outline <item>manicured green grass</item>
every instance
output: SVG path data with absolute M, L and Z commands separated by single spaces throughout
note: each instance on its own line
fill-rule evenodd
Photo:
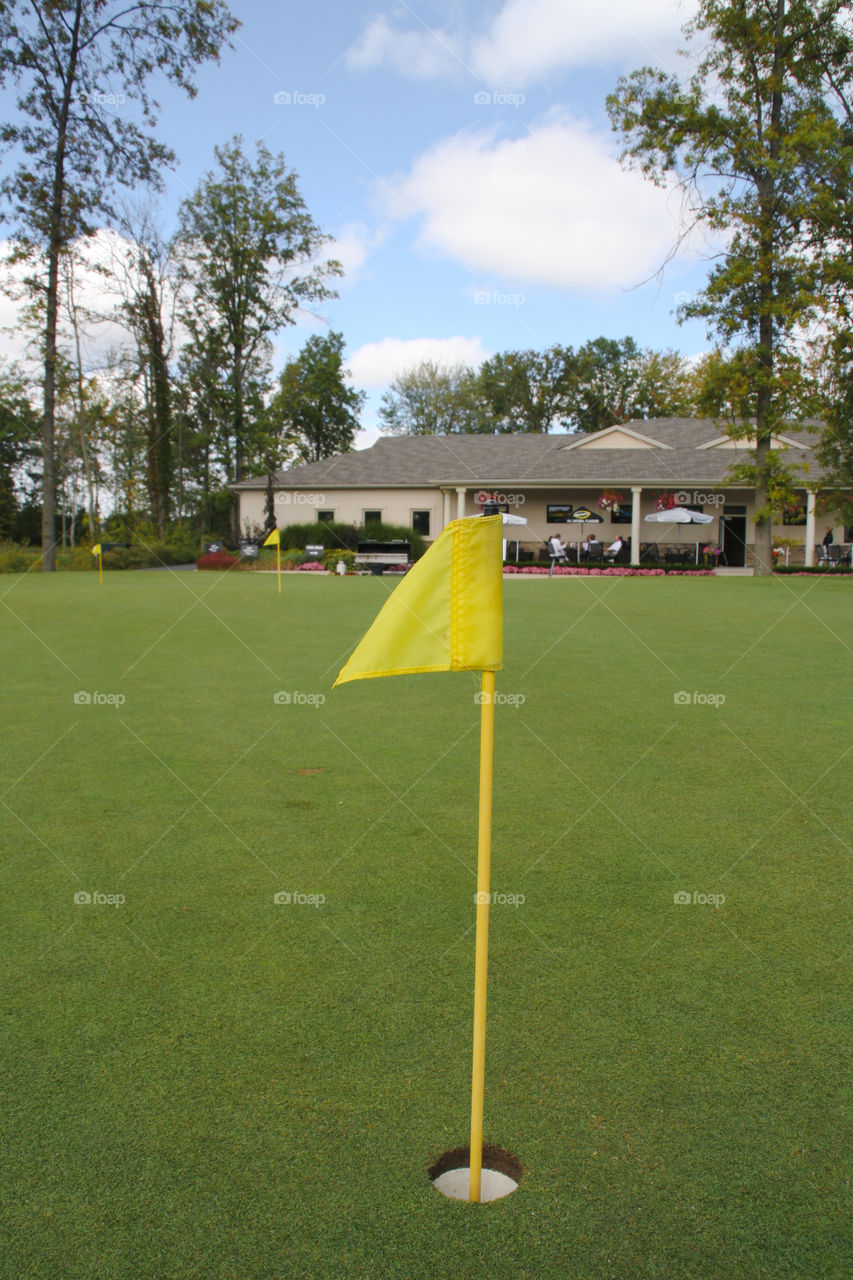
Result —
M 845 1200 L 845 891 L 849 886 L 849 583 L 804 580 L 568 579 L 507 581 L 505 652 L 497 720 L 493 889 L 525 900 L 492 907 L 485 1137 L 515 1152 L 527 1170 L 516 1194 L 487 1207 L 447 1202 L 426 1181 L 429 1161 L 468 1138 L 478 722 L 475 676 L 445 675 L 362 682 L 331 692 L 333 677 L 392 585 L 384 580 L 285 578 L 230 574 L 115 573 L 0 579 L 2 673 L 2 1065 L 4 1275 L 19 1280 L 272 1280 L 435 1280 L 443 1276 L 530 1280 L 733 1280 L 840 1277 L 850 1272 Z M 74 904 L 78 893 L 124 895 L 123 905 Z M 714 895 L 725 902 L 675 904 L 675 893 Z M 276 905 L 275 892 L 326 899 Z M 75 704 L 75 692 L 113 697 Z

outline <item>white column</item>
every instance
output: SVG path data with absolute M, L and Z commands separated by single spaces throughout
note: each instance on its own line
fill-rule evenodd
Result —
M 638 564 L 640 561 L 640 525 L 641 519 L 640 506 L 642 491 L 642 486 L 631 486 L 632 500 L 631 545 L 630 562 Z
M 452 498 L 451 491 L 445 488 L 442 492 L 443 504 L 442 527 L 445 527 L 452 520 L 452 509 L 451 511 Z
M 467 489 L 467 487 L 456 487 L 457 501 L 457 513 L 456 518 L 460 519 L 465 517 L 465 504 Z
M 805 558 L 805 565 L 810 566 L 814 564 L 814 557 L 816 542 L 816 492 L 808 491 L 807 496 L 806 529 Z

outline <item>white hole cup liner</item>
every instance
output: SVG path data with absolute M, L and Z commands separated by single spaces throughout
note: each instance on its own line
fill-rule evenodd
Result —
M 468 1201 L 470 1192 L 470 1171 L 467 1166 L 446 1171 L 433 1180 L 434 1187 L 446 1197 L 461 1200 Z M 481 1173 L 481 1189 L 480 1202 L 485 1203 L 506 1197 L 517 1189 L 518 1183 L 511 1177 L 496 1170 L 483 1167 Z

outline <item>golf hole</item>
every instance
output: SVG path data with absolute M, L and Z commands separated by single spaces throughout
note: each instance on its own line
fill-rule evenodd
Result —
M 516 1190 L 521 1179 L 523 1171 L 522 1163 L 511 1153 L 497 1146 L 484 1145 L 482 1155 L 481 1192 L 480 1202 L 488 1202 L 506 1197 Z M 467 1145 L 445 1153 L 428 1169 L 428 1175 L 435 1188 L 448 1198 L 467 1201 L 469 1197 L 470 1149 Z

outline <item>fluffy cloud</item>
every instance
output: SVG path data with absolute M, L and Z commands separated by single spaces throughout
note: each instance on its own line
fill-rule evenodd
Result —
M 522 86 L 561 68 L 619 63 L 644 64 L 669 60 L 680 42 L 680 28 L 695 13 L 699 0 L 609 0 L 605 6 L 592 4 L 587 0 L 507 0 L 486 34 L 474 42 L 471 58 L 474 72 L 492 85 Z
M 416 29 L 405 31 L 393 28 L 384 14 L 374 22 L 348 52 L 347 60 L 350 65 L 360 69 L 370 70 L 383 65 L 389 65 L 401 74 L 417 79 L 425 79 L 443 76 L 460 65 L 457 39 L 445 30 L 429 28 L 423 25 Z
M 385 339 L 363 345 L 354 352 L 348 363 L 355 383 L 359 388 L 368 389 L 384 388 L 400 373 L 425 360 L 430 360 L 443 365 L 465 364 L 477 368 L 488 356 L 479 339 L 455 336 L 449 338 Z
M 420 247 L 457 261 L 473 272 L 488 272 L 500 278 L 593 293 L 635 286 L 659 266 L 677 234 L 678 202 L 675 196 L 620 168 L 610 136 L 598 134 L 589 126 L 563 118 L 546 120 L 519 139 L 499 139 L 487 134 L 463 134 L 442 141 L 415 160 L 409 175 L 390 185 L 389 215 L 421 219 Z
M 132 335 L 118 319 L 122 293 L 112 274 L 126 280 L 133 275 L 133 243 L 113 230 L 102 228 L 80 245 L 82 260 L 75 261 L 74 272 L 75 300 L 81 312 L 88 313 L 81 327 L 81 353 L 85 370 L 93 371 L 103 366 L 110 353 L 134 350 Z M 41 366 L 34 334 L 24 326 L 22 319 L 25 300 L 0 293 L 0 357 L 22 362 L 23 366 L 37 372 Z M 0 242 L 0 266 L 16 294 L 23 294 L 23 279 L 33 269 L 20 264 L 10 266 L 6 260 L 12 249 L 11 241 Z M 73 353 L 72 335 L 63 311 L 59 326 L 59 347 L 70 357 Z
M 607 5 L 595 5 L 586 0 L 507 0 L 485 29 L 472 36 L 417 24 L 406 30 L 392 25 L 385 14 L 376 20 L 350 50 L 346 58 L 352 67 L 371 70 L 385 65 L 412 79 L 440 78 L 466 69 L 488 84 L 506 89 L 521 88 L 552 72 L 581 66 L 670 62 L 682 39 L 681 28 L 698 10 L 698 0 L 608 0 Z

